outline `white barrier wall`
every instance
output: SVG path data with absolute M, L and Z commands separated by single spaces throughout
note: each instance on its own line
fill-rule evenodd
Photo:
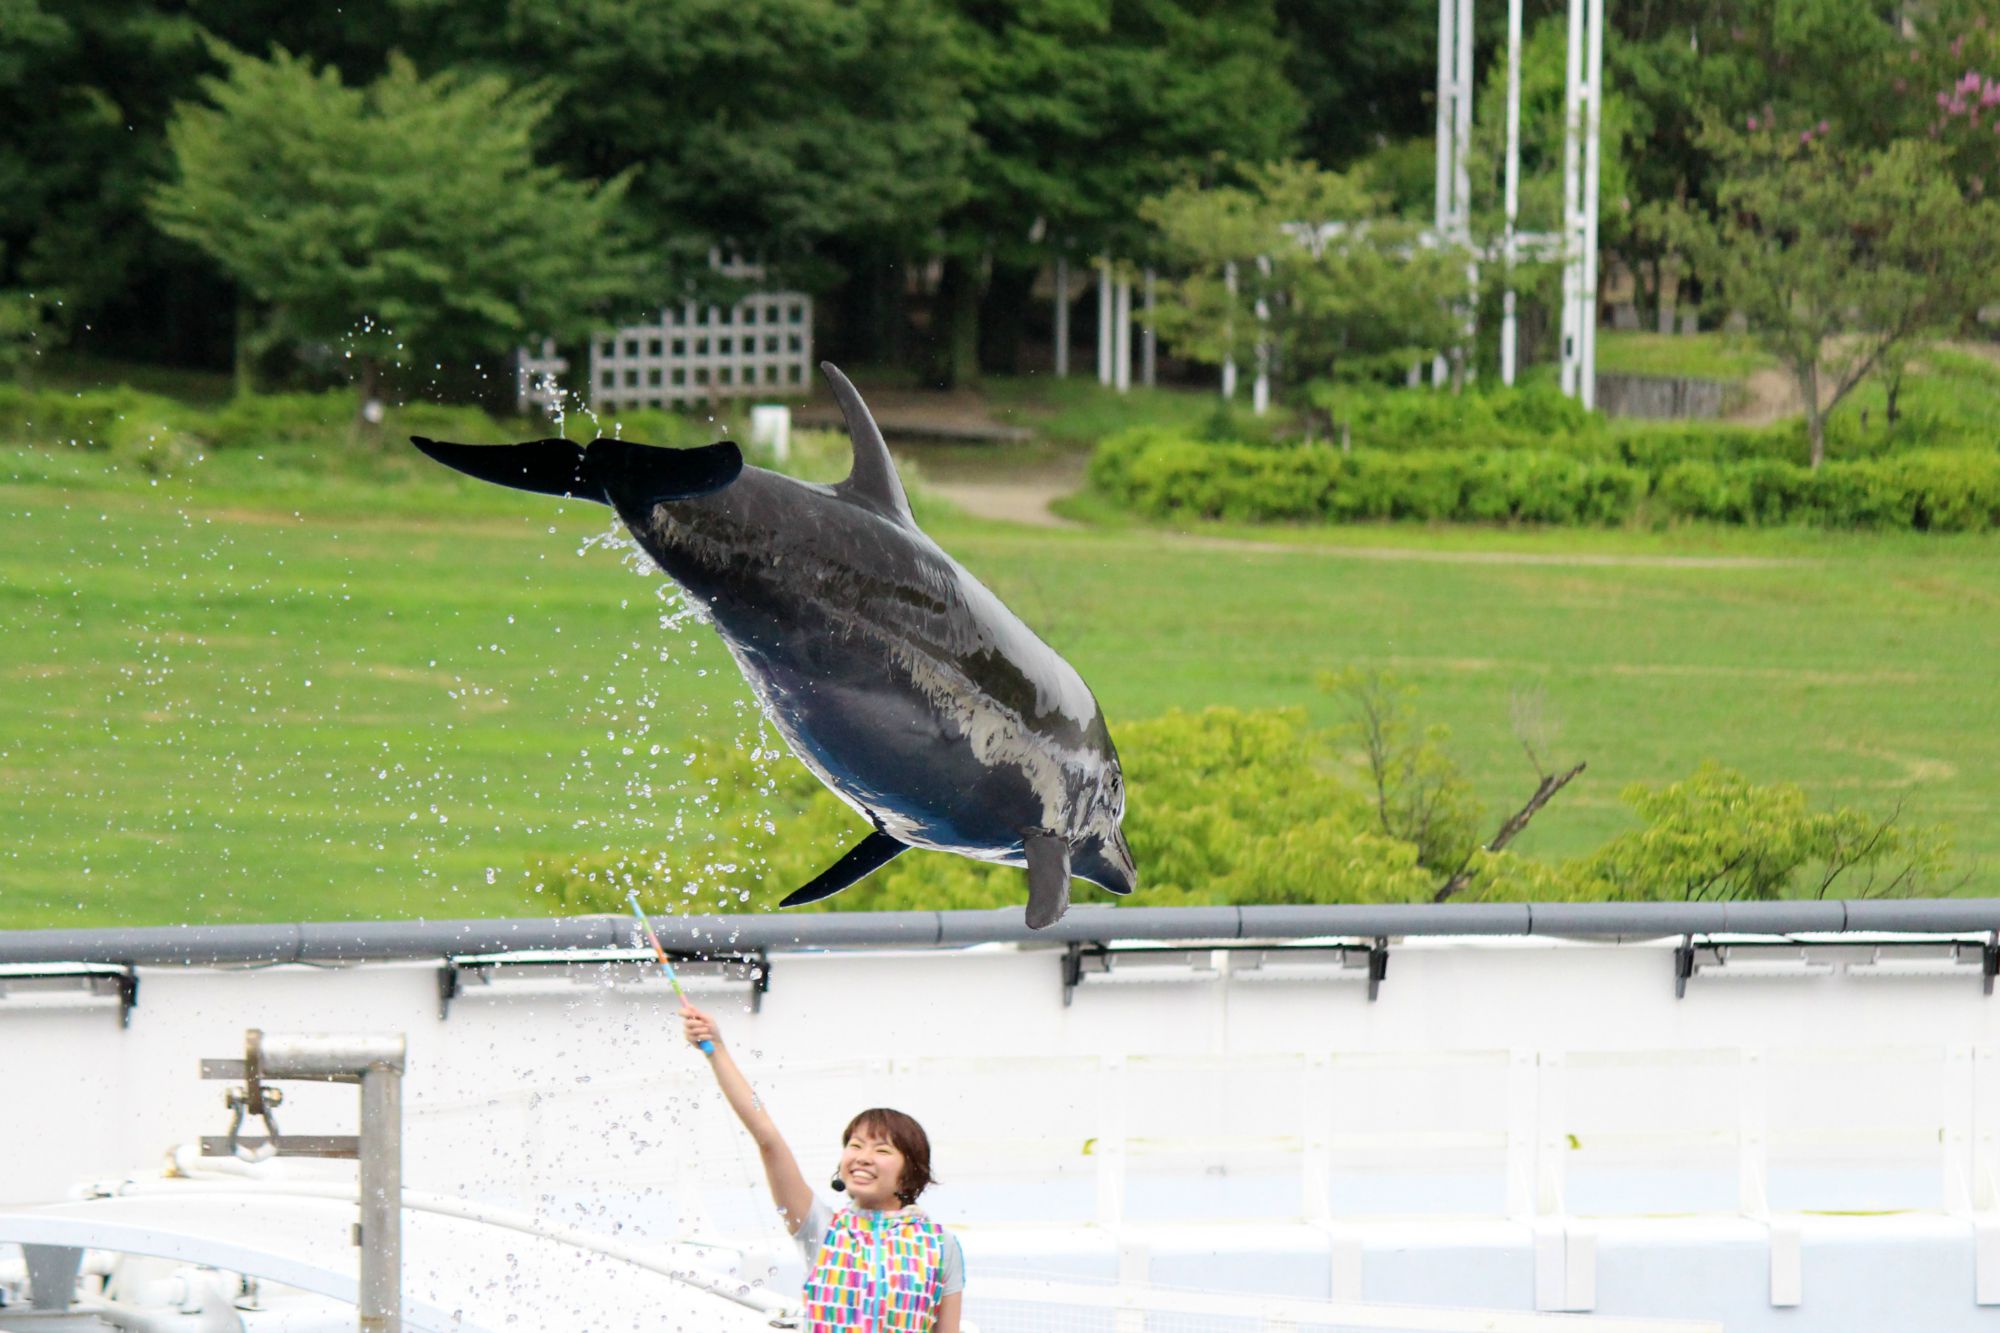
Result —
M 757 1013 L 747 983 L 691 978 L 815 1180 L 832 1172 L 840 1128 L 862 1106 L 894 1104 L 924 1121 L 943 1183 L 925 1204 L 962 1234 L 975 1272 L 1154 1281 L 1285 1295 L 1714 1318 L 1734 1327 L 2000 1327 L 2000 1255 L 1989 1215 L 2000 1114 L 2000 1033 L 1977 966 L 1871 969 L 1867 956 L 1701 970 L 1676 999 L 1673 942 L 1620 945 L 1437 939 L 1396 944 L 1375 1002 L 1356 968 L 1253 972 L 1246 954 L 1157 954 L 1160 966 L 1087 977 L 1066 999 L 1062 950 L 990 945 L 969 949 L 777 954 Z M 115 1001 L 48 982 L 0 996 L 0 1205 L 56 1199 L 78 1181 L 156 1162 L 172 1145 L 226 1129 L 221 1084 L 197 1079 L 200 1058 L 240 1056 L 244 1030 L 405 1032 L 408 1186 L 538 1210 L 571 1226 L 717 1241 L 741 1251 L 744 1271 L 795 1281 L 799 1264 L 770 1216 L 753 1154 L 678 1028 L 664 983 L 626 966 L 502 968 L 490 985 L 470 980 L 442 1018 L 434 962 L 245 970 L 145 968 L 127 1029 Z M 279 1124 L 287 1134 L 352 1132 L 353 1089 L 289 1085 Z

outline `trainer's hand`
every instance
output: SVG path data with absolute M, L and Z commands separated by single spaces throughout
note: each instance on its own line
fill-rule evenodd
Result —
M 719 1048 L 723 1042 L 719 1030 L 713 1018 L 705 1012 L 684 1001 L 681 1011 L 687 1041 L 698 1048 L 704 1040 L 712 1042 Z

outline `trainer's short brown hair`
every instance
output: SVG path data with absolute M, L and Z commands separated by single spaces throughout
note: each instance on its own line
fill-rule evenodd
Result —
M 925 1131 L 915 1119 L 897 1110 L 877 1107 L 862 1111 L 851 1120 L 841 1136 L 842 1147 L 861 1130 L 892 1143 L 903 1156 L 904 1162 L 896 1193 L 899 1200 L 906 1206 L 914 1202 L 926 1188 L 935 1183 L 931 1172 L 930 1145 Z

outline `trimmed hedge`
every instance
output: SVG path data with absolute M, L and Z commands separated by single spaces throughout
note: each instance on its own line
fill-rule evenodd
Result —
M 1974 450 L 1922 450 L 1826 464 L 1817 472 L 1777 457 L 1685 458 L 1663 463 L 1657 472 L 1617 457 L 1548 449 L 1337 450 L 1323 445 L 1260 446 L 1200 443 L 1153 429 L 1113 436 L 1098 448 L 1089 470 L 1092 483 L 1116 501 L 1149 517 L 1311 522 L 1397 519 L 1611 526 L 1637 520 L 1697 519 L 1739 524 L 1980 531 L 2000 527 L 2000 453 Z
M 1361 519 L 1402 519 L 1616 525 L 1630 518 L 1647 491 L 1644 474 L 1617 462 L 1543 450 L 1451 450 L 1343 453 L 1322 445 L 1259 447 L 1230 444 L 1205 444 L 1146 431 L 1115 437 L 1099 447 L 1089 470 L 1092 483 L 1125 505 L 1155 518 L 1183 516 L 1252 521 L 1345 521 Z
M 1313 399 L 1357 451 L 1431 452 L 1447 450 L 1532 449 L 1624 462 L 1656 478 L 1671 466 L 1691 459 L 1720 463 L 1765 459 L 1801 465 L 1809 460 L 1809 442 L 1802 418 L 1755 426 L 1699 421 L 1606 421 L 1545 385 L 1512 389 L 1494 387 L 1456 394 L 1351 386 L 1313 390 Z M 1892 433 L 1852 412 L 1837 414 L 1827 425 L 1828 456 L 1848 461 L 1871 459 L 1913 449 L 1988 450 L 2000 445 L 1995 430 L 1975 420 L 1912 408 Z

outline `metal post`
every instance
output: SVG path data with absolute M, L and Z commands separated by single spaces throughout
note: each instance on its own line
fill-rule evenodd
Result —
M 1471 132 L 1472 30 L 1472 0 L 1439 0 L 1434 232 L 1440 246 L 1458 246 L 1467 249 L 1468 304 L 1464 324 L 1468 342 L 1476 312 L 1477 269 L 1470 257 L 1469 170 L 1467 160 Z M 1442 384 L 1455 367 L 1464 379 L 1466 349 L 1461 345 L 1449 360 L 1442 352 L 1432 359 L 1432 385 Z
M 377 1063 L 366 1070 L 361 1079 L 361 1147 L 359 1188 L 361 1248 L 359 1318 L 360 1333 L 401 1333 L 401 1239 L 402 1157 L 401 1068 Z
M 1156 275 L 1154 269 L 1148 268 L 1144 272 L 1143 305 L 1145 317 L 1141 340 L 1142 382 L 1149 389 L 1157 386 L 1157 340 L 1154 324 L 1156 305 Z
M 1110 259 L 1099 259 L 1099 285 L 1097 359 L 1098 379 L 1100 384 L 1109 387 L 1113 379 L 1113 288 Z
M 1259 256 L 1257 262 L 1261 283 L 1255 309 L 1259 324 L 1259 337 L 1256 349 L 1257 374 L 1253 384 L 1252 398 L 1253 414 L 1260 416 L 1265 414 L 1269 407 L 1272 348 L 1267 336 L 1270 313 L 1266 294 L 1272 270 L 1270 256 Z
M 1468 160 L 1472 130 L 1472 111 L 1474 80 L 1473 25 L 1473 0 L 1460 0 L 1454 34 L 1457 45 L 1454 75 L 1454 136 L 1453 190 L 1454 240 L 1465 249 L 1467 289 L 1465 317 L 1462 324 L 1464 341 L 1456 354 L 1459 387 L 1474 378 L 1473 347 L 1476 330 L 1479 271 L 1471 237 L 1471 195 Z
M 1234 356 L 1232 352 L 1226 355 L 1221 371 L 1221 394 L 1224 400 L 1232 400 L 1236 391 L 1238 372 Z M 1238 291 L 1237 266 L 1232 260 L 1224 265 L 1224 280 L 1229 309 L 1233 312 Z M 1233 343 L 1233 313 L 1225 327 L 1225 344 Z
M 1516 293 L 1513 283 L 1514 270 L 1518 256 L 1516 238 L 1519 202 L 1520 135 L 1520 65 L 1522 42 L 1522 0 L 1509 0 L 1508 23 L 1508 81 L 1506 98 L 1505 217 L 1503 240 L 1503 264 L 1506 274 L 1504 291 L 1500 351 L 1502 384 L 1510 386 L 1515 383 L 1517 368 L 1517 329 Z
M 1113 354 L 1113 387 L 1121 394 L 1128 392 L 1131 385 L 1131 306 L 1132 284 L 1129 277 L 1121 276 L 1115 282 Z
M 1588 0 L 1588 94 L 1583 191 L 1583 269 L 1579 308 L 1580 359 L 1579 370 L 1582 404 L 1587 409 L 1595 407 L 1595 348 L 1597 327 L 1598 243 L 1604 0 Z
M 1561 354 L 1560 387 L 1565 396 L 1575 397 L 1579 394 L 1580 343 L 1577 299 L 1582 285 L 1581 222 L 1578 196 L 1580 192 L 1583 0 L 1569 0 L 1566 70 L 1563 219 L 1562 224 L 1563 289 L 1561 312 Z
M 1457 12 L 1457 0 L 1439 0 L 1435 143 L 1434 229 L 1441 243 L 1449 238 L 1451 223 L 1451 200 L 1455 152 L 1452 140 L 1456 124 L 1453 103 L 1453 76 L 1457 46 L 1453 30 Z
M 361 1250 L 358 1312 L 360 1333 L 402 1333 L 401 1277 L 402 1147 L 401 1083 L 406 1051 L 405 1038 L 365 1035 L 268 1035 L 253 1029 L 246 1036 L 246 1056 L 243 1066 L 252 1080 L 298 1079 L 360 1083 L 361 1121 L 359 1139 L 359 1220 L 356 1241 Z
M 1070 255 L 1059 253 L 1056 257 L 1056 378 L 1066 378 L 1070 372 Z

